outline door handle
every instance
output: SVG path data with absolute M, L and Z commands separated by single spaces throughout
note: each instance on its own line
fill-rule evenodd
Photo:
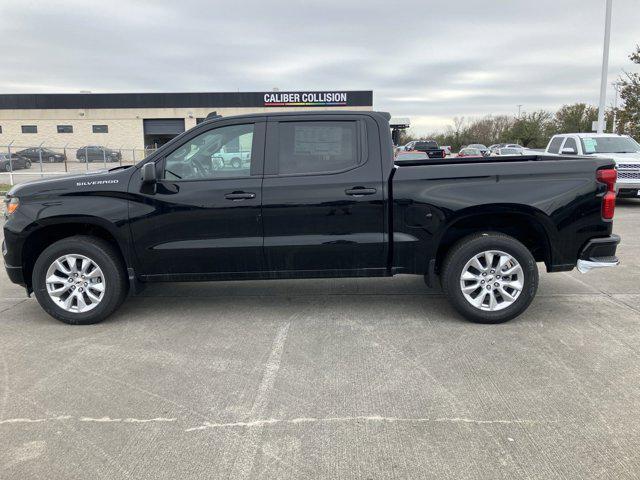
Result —
M 374 188 L 368 188 L 360 186 L 359 186 L 348 189 L 346 189 L 345 192 L 346 195 L 354 196 L 358 196 L 371 195 L 375 194 L 378 191 Z
M 252 199 L 256 197 L 255 193 L 247 192 L 233 192 L 231 193 L 225 194 L 225 198 L 229 200 L 235 200 L 233 201 L 248 199 Z

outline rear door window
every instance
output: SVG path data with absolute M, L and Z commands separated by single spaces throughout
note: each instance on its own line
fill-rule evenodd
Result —
M 554 137 L 551 142 L 549 146 L 548 151 L 550 153 L 558 154 L 560 152 L 560 148 L 565 137 Z
M 577 144 L 574 138 L 568 137 L 565 142 L 563 146 L 563 149 L 568 148 L 572 148 L 577 154 Z
M 294 122 L 280 122 L 278 128 L 279 151 L 277 160 L 278 166 L 278 174 L 284 175 L 299 174 L 315 174 L 332 173 L 347 170 L 356 166 L 360 163 L 358 132 L 358 123 L 354 121 L 318 121 Z

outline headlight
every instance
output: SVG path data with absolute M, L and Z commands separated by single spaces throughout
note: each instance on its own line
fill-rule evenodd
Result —
M 7 217 L 11 215 L 16 211 L 19 206 L 19 199 L 16 197 L 5 197 L 5 205 L 6 209 L 5 212 L 5 216 Z

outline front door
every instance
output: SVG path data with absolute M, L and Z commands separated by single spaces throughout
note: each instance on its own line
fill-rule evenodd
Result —
M 321 116 L 275 116 L 269 118 L 263 189 L 263 209 L 265 268 L 270 271 L 292 276 L 373 275 L 383 273 L 386 265 L 384 187 L 382 177 L 379 136 L 375 122 L 365 116 Z
M 141 275 L 160 278 L 167 275 L 196 274 L 225 277 L 244 276 L 262 270 L 261 182 L 262 178 L 265 123 L 263 119 L 245 120 L 241 122 L 228 121 L 197 127 L 186 135 L 185 140 L 156 160 L 156 171 L 161 179 L 154 185 L 142 185 L 138 174 L 134 175 L 130 187 L 132 198 L 130 213 L 132 234 L 139 264 L 138 269 Z M 248 162 L 241 165 L 220 164 L 216 159 L 227 144 L 238 144 L 250 152 Z

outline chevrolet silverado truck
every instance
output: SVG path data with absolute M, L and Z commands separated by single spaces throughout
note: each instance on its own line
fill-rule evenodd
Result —
M 169 142 L 140 163 L 91 174 L 35 181 L 14 186 L 6 196 L 3 255 L 9 278 L 34 293 L 45 312 L 70 325 L 96 323 L 115 311 L 128 295 L 153 282 L 339 277 L 385 277 L 401 274 L 421 275 L 431 288 L 441 288 L 459 314 L 478 323 L 500 323 L 516 317 L 531 304 L 538 286 L 538 262 L 552 272 L 615 266 L 618 237 L 612 234 L 616 173 L 613 161 L 607 159 L 542 156 L 418 160 L 395 165 L 388 114 L 381 112 L 295 112 L 216 118 L 202 123 Z M 237 169 L 214 169 L 215 154 L 242 136 L 251 147 L 250 162 Z
M 610 158 L 616 162 L 617 174 L 617 197 L 640 197 L 640 144 L 628 135 L 588 133 L 569 133 L 556 135 L 551 138 L 546 149 L 546 154 L 557 155 L 579 155 Z
M 405 148 L 406 151 L 416 151 L 423 152 L 430 158 L 445 158 L 447 154 L 444 148 L 439 147 L 437 142 L 433 140 L 417 140 L 409 143 Z

